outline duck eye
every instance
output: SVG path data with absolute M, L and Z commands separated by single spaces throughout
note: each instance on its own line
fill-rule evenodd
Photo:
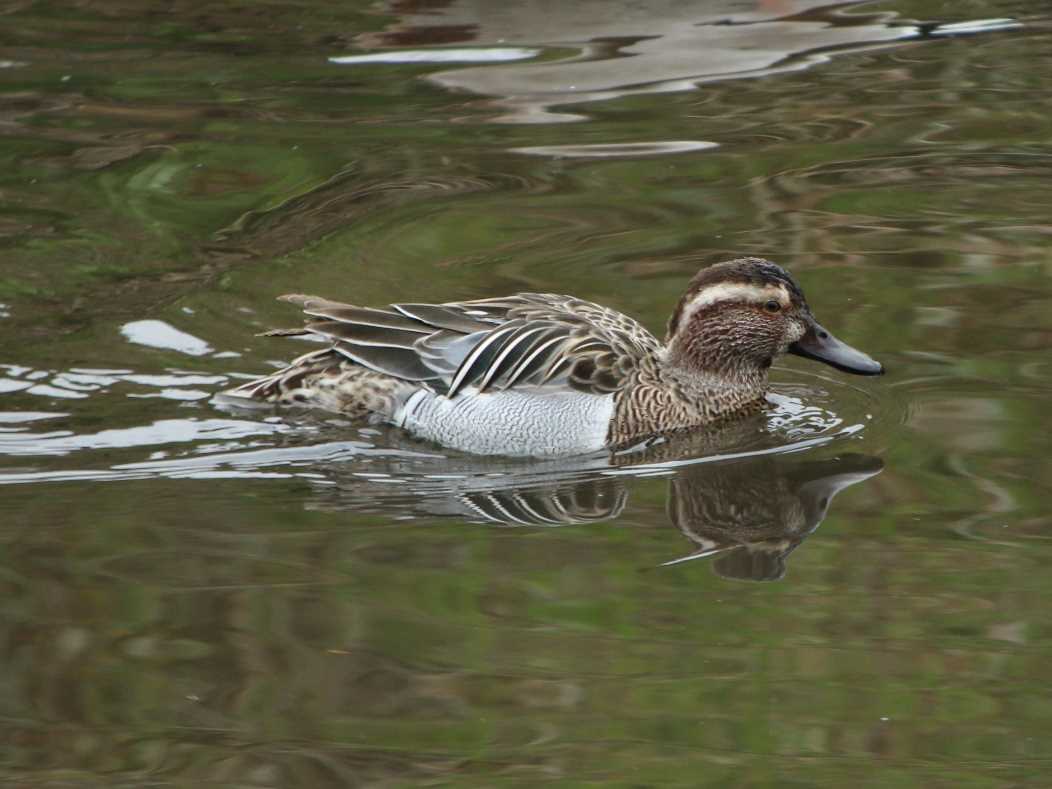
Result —
M 781 310 L 781 306 L 779 302 L 775 300 L 770 300 L 765 303 L 764 308 L 768 313 L 777 313 Z

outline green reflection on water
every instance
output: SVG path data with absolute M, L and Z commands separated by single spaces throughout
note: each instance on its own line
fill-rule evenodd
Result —
M 889 377 L 871 386 L 873 418 L 854 448 L 882 456 L 885 472 L 839 498 L 820 531 L 794 554 L 785 580 L 755 585 L 726 579 L 701 562 L 657 568 L 691 549 L 665 516 L 668 481 L 635 480 L 626 509 L 609 523 L 511 530 L 433 517 L 404 522 L 335 505 L 305 479 L 145 481 L 7 486 L 0 507 L 3 595 L 0 776 L 13 784 L 322 786 L 356 784 L 598 782 L 629 785 L 1042 786 L 1050 761 L 1047 513 L 1051 303 L 1047 186 L 1052 122 L 1041 100 L 1052 69 L 1044 6 L 1035 3 L 882 3 L 917 19 L 1013 16 L 1032 23 L 1024 31 L 843 55 L 810 70 L 571 107 L 588 118 L 579 124 L 497 125 L 485 101 L 422 81 L 427 65 L 334 69 L 324 58 L 353 50 L 357 36 L 395 24 L 368 4 L 185 4 L 156 15 L 135 4 L 69 9 L 34 2 L 7 15 L 0 42 L 25 67 L 0 69 L 4 128 L 0 149 L 0 362 L 60 372 L 77 366 L 253 373 L 301 348 L 248 335 L 296 319 L 273 295 L 311 290 L 366 303 L 465 298 L 528 289 L 570 292 L 624 309 L 656 330 L 697 265 L 740 253 L 769 255 L 797 271 L 822 322 L 889 364 Z M 68 411 L 55 427 L 78 435 L 176 417 L 213 418 L 210 404 L 132 399 L 117 386 L 69 404 L 22 392 L 3 395 L 2 408 Z M 681 155 L 599 161 L 513 155 L 510 148 L 660 140 L 710 140 L 720 147 Z M 242 359 L 193 358 L 126 344 L 119 325 L 157 316 Z M 90 457 L 3 457 L 3 471 L 98 467 L 143 460 L 162 445 L 89 451 Z

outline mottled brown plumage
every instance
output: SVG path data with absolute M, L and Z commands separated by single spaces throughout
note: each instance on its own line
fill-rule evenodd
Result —
M 651 435 L 707 425 L 761 409 L 768 386 L 768 370 L 775 356 L 790 350 L 856 373 L 875 374 L 883 368 L 868 357 L 834 339 L 814 319 L 799 287 L 783 268 L 762 259 L 744 258 L 706 268 L 693 278 L 671 317 L 664 344 L 637 322 L 617 311 L 567 295 L 527 293 L 501 298 L 441 304 L 393 304 L 384 309 L 359 307 L 312 296 L 290 295 L 281 298 L 301 306 L 308 319 L 304 328 L 274 332 L 281 335 L 309 335 L 330 341 L 331 347 L 303 355 L 284 370 L 233 389 L 227 394 L 278 403 L 302 403 L 356 416 L 370 414 L 415 429 L 419 434 L 471 451 L 513 454 L 540 454 L 617 447 Z M 565 435 L 574 431 L 573 409 L 580 409 L 580 435 Z M 463 441 L 454 421 L 464 419 Z M 544 409 L 551 408 L 552 420 L 545 420 Z M 597 432 L 597 418 L 606 426 Z

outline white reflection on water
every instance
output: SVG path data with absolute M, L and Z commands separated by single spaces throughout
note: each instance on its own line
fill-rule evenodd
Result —
M 645 156 L 683 153 L 715 148 L 719 145 L 714 142 L 686 140 L 682 141 L 665 141 L 598 144 L 531 146 L 508 149 L 510 152 L 531 155 L 577 158 L 611 158 Z
M 88 394 L 76 390 L 63 387 L 58 387 L 45 384 L 36 384 L 28 388 L 27 393 L 38 396 L 50 398 L 77 399 L 83 399 L 88 397 Z
M 192 401 L 208 399 L 212 395 L 208 392 L 199 390 L 194 390 L 170 388 L 165 388 L 155 392 L 151 393 L 129 394 L 128 397 L 143 399 L 156 398 L 180 401 Z
M 44 370 L 34 370 L 13 365 L 0 365 L 0 373 L 7 373 L 0 377 L 0 394 L 20 392 L 25 394 L 48 398 L 71 399 L 84 399 L 91 393 L 107 390 L 117 385 L 128 384 L 150 388 L 147 392 L 128 392 L 125 396 L 132 398 L 162 398 L 181 401 L 205 399 L 211 396 L 211 392 L 181 387 L 217 387 L 226 383 L 231 376 L 169 370 L 164 374 L 137 374 L 127 370 L 104 370 L 80 368 L 56 372 Z
M 972 35 L 972 34 L 1015 29 L 1023 27 L 1019 21 L 1009 18 L 996 18 L 992 19 L 983 19 L 937 25 L 928 31 L 928 35 L 939 36 Z
M 45 433 L 33 433 L 17 432 L 0 435 L 0 454 L 9 456 L 64 455 L 80 450 L 90 449 L 95 450 L 119 448 L 150 447 L 174 443 L 242 439 L 247 437 L 289 432 L 292 428 L 279 423 L 268 423 L 243 420 L 201 419 L 159 419 L 148 425 L 103 430 L 95 433 L 77 434 L 70 431 L 56 431 Z
M 113 481 L 158 478 L 195 478 L 220 471 L 227 477 L 256 477 L 261 468 L 288 467 L 288 473 L 270 472 L 270 476 L 313 478 L 316 484 L 336 484 L 315 473 L 291 471 L 297 466 L 338 468 L 341 474 L 352 474 L 371 484 L 389 483 L 401 486 L 400 493 L 435 493 L 437 488 L 448 489 L 452 483 L 467 484 L 475 491 L 506 487 L 510 481 L 529 486 L 550 479 L 570 479 L 585 473 L 618 476 L 664 476 L 683 466 L 793 453 L 819 447 L 860 434 L 863 425 L 853 425 L 837 432 L 767 448 L 686 458 L 612 469 L 607 454 L 509 462 L 505 471 L 493 472 L 494 461 L 471 457 L 451 458 L 440 453 L 381 447 L 362 441 L 337 441 L 289 447 L 273 447 L 191 455 L 186 457 L 118 464 L 102 469 L 70 469 L 0 473 L 0 485 L 80 480 Z M 165 420 L 148 425 L 81 436 L 61 432 L 25 435 L 0 434 L 0 455 L 64 455 L 75 450 L 137 447 L 208 439 L 235 438 L 284 432 L 289 428 L 266 431 L 260 423 L 240 423 L 221 420 Z M 340 463 L 382 460 L 394 461 L 397 472 L 351 472 L 351 466 L 339 467 Z M 463 469 L 458 473 L 434 474 L 427 471 L 451 466 Z
M 911 23 L 892 12 L 851 12 L 849 7 L 860 3 L 831 3 L 827 0 L 782 0 L 770 3 L 743 3 L 738 0 L 712 0 L 706 3 L 684 3 L 677 0 L 652 0 L 644 5 L 632 0 L 580 0 L 563 3 L 529 0 L 512 3 L 479 3 L 472 0 L 450 0 L 434 8 L 409 4 L 406 13 L 398 3 L 391 10 L 400 20 L 383 32 L 359 36 L 359 44 L 380 47 L 415 39 L 424 43 L 432 28 L 470 31 L 478 53 L 487 44 L 549 47 L 573 50 L 569 57 L 533 62 L 450 69 L 430 74 L 428 79 L 447 88 L 495 98 L 494 104 L 505 111 L 494 120 L 512 123 L 547 123 L 583 120 L 582 115 L 552 110 L 561 105 L 600 101 L 632 95 L 688 91 L 708 82 L 778 74 L 809 68 L 841 53 L 865 51 L 933 37 L 978 34 L 1021 27 L 1018 21 L 1002 18 L 973 20 L 944 25 Z M 364 58 L 404 57 L 405 52 L 377 52 Z M 458 50 L 432 49 L 433 62 L 441 62 L 442 53 Z
M 159 349 L 174 350 L 193 356 L 203 356 L 213 351 L 207 342 L 180 330 L 163 321 L 157 320 L 141 320 L 124 324 L 119 331 L 132 343 Z
M 348 65 L 379 63 L 429 63 L 458 62 L 481 63 L 514 61 L 532 58 L 540 54 L 541 50 L 537 49 L 516 47 L 497 47 L 493 48 L 470 48 L 391 51 L 360 55 L 329 57 L 328 61 L 335 64 Z
M 18 423 L 66 417 L 70 414 L 59 412 L 31 412 L 21 411 L 19 412 L 0 412 L 0 423 Z

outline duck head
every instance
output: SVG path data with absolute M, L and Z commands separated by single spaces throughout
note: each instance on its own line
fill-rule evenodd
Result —
M 883 366 L 866 354 L 837 339 L 815 319 L 800 287 L 786 270 L 774 263 L 758 258 L 741 258 L 702 269 L 692 280 L 669 320 L 666 342 L 670 363 L 682 368 L 733 378 L 766 373 L 776 357 L 786 352 L 823 362 L 845 372 L 863 375 L 883 374 Z

